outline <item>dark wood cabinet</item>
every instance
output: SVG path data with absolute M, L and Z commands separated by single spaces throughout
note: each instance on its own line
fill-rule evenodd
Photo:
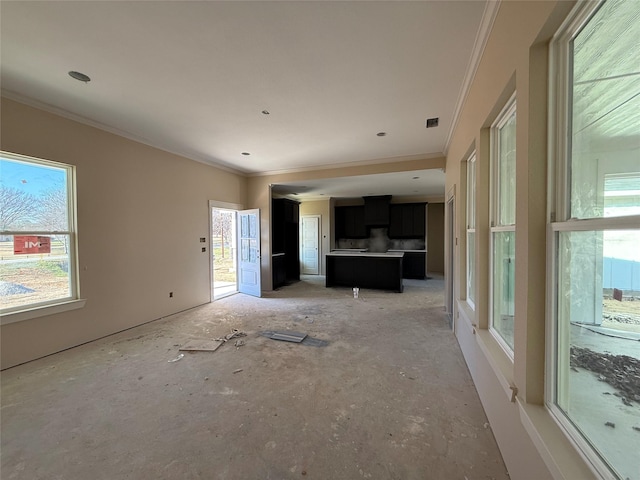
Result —
M 389 226 L 389 211 L 391 196 L 389 195 L 383 195 L 381 196 L 371 196 L 363 197 L 365 202 L 364 211 L 364 224 L 367 226 Z
M 294 223 L 299 224 L 299 204 L 296 202 L 287 200 L 283 202 L 284 208 L 283 206 L 284 212 L 284 221 L 290 223 Z
M 286 273 L 285 256 L 284 254 L 277 254 L 272 256 L 272 269 L 273 287 L 274 289 L 286 284 L 287 277 Z
M 281 198 L 279 199 L 272 199 L 271 225 L 272 233 L 272 280 L 274 289 L 289 282 L 298 281 L 300 277 L 299 248 L 299 203 L 288 199 Z
M 326 287 L 340 286 L 390 290 L 403 292 L 403 258 L 399 256 L 370 256 L 358 254 L 352 255 L 326 255 Z
M 343 206 L 335 208 L 335 234 L 336 240 L 342 238 L 349 238 L 353 239 L 360 238 L 367 238 L 367 233 L 364 218 L 364 206 Z
M 422 279 L 426 278 L 426 252 L 405 252 L 403 259 L 403 278 L 412 279 Z
M 406 204 L 396 204 L 390 205 L 389 232 L 389 237 L 397 239 L 400 238 L 417 238 L 421 239 L 425 237 L 426 231 L 426 204 L 422 203 L 408 203 Z
M 390 204 L 390 210 L 389 227 L 388 234 L 390 238 L 401 238 L 403 234 L 403 219 L 402 214 L 403 210 L 403 206 L 398 204 Z

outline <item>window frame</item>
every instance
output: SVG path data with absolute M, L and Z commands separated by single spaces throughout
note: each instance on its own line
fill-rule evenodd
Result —
M 500 147 L 500 130 L 517 112 L 516 91 L 511 96 L 490 127 L 490 193 L 489 264 L 489 292 L 488 329 L 490 333 L 513 363 L 514 359 L 514 350 L 505 340 L 494 326 L 494 299 L 495 285 L 494 256 L 496 234 L 507 232 L 516 232 L 515 216 L 513 224 L 502 225 L 498 223 L 500 216 L 500 177 L 499 173 Z M 515 315 L 514 317 L 514 331 L 515 329 Z
M 0 310 L 0 324 L 7 324 L 71 310 L 82 308 L 87 300 L 80 299 L 80 291 L 78 265 L 76 181 L 76 171 L 74 165 L 14 153 L 6 151 L 0 151 L 2 158 L 37 166 L 50 167 L 58 169 L 64 169 L 66 173 L 67 213 L 67 230 L 22 230 L 18 231 L 10 230 L 2 230 L 0 234 L 5 235 L 38 235 L 43 236 L 68 235 L 69 239 L 69 295 L 64 297 L 12 307 Z
M 591 469 L 602 478 L 618 478 L 606 461 L 591 444 L 587 436 L 582 434 L 559 406 L 561 396 L 569 393 L 560 391 L 559 364 L 564 361 L 571 346 L 559 324 L 560 260 L 560 234 L 570 232 L 605 232 L 611 230 L 640 230 L 640 215 L 612 217 L 596 217 L 580 219 L 571 218 L 571 142 L 572 62 L 572 43 L 607 0 L 578 2 L 549 44 L 548 146 L 547 246 L 548 252 L 546 270 L 547 299 L 546 318 L 545 405 L 554 420 L 577 448 Z
M 477 271 L 475 261 L 475 249 L 476 243 L 475 239 L 476 229 L 476 192 L 477 188 L 476 181 L 476 166 L 477 156 L 474 150 L 466 161 L 467 166 L 466 173 L 467 181 L 466 185 L 467 189 L 466 208 L 466 301 L 470 308 L 475 312 L 475 291 L 471 291 L 477 281 Z M 471 256 L 470 253 L 472 248 L 474 253 L 474 260 L 473 265 L 470 261 Z M 470 278 L 474 278 L 474 284 L 472 288 L 470 283 Z M 473 235 L 474 243 L 469 240 L 471 235 Z

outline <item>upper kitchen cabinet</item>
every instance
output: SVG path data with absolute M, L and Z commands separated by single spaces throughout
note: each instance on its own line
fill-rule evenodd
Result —
M 408 203 L 406 204 L 394 204 L 390 205 L 389 222 L 389 238 L 411 238 L 424 239 L 426 234 L 426 203 Z
M 367 237 L 367 232 L 365 224 L 365 207 L 361 206 L 341 206 L 339 207 L 335 207 L 335 236 L 336 240 L 343 238 L 355 239 Z
M 380 196 L 371 196 L 363 197 L 365 202 L 364 211 L 364 222 L 366 226 L 383 226 L 385 227 L 389 225 L 389 211 L 391 195 L 384 195 Z

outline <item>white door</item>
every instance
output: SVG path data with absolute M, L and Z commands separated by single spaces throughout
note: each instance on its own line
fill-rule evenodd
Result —
M 320 215 L 301 216 L 301 273 L 304 274 L 318 275 L 320 272 L 320 259 L 319 255 L 320 251 L 319 247 L 320 243 Z
M 260 250 L 260 220 L 259 209 L 252 209 L 238 212 L 238 251 L 239 255 L 238 262 L 238 288 L 239 292 L 259 297 L 261 296 L 261 273 Z

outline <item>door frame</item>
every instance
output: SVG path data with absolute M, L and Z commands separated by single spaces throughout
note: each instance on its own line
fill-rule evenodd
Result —
M 209 231 L 208 235 L 209 239 L 209 253 L 208 257 L 209 263 L 209 273 L 210 295 L 210 302 L 215 301 L 214 292 L 214 261 L 213 256 L 214 248 L 212 231 L 213 233 L 213 217 L 212 213 L 213 209 L 217 209 L 232 210 L 236 211 L 236 217 L 237 215 L 237 211 L 244 210 L 244 205 L 233 203 L 214 200 L 208 200 L 208 217 Z M 236 292 L 238 289 L 238 279 L 236 275 Z M 236 246 L 236 256 L 238 251 L 237 245 Z M 237 237 L 235 242 L 237 243 Z
M 304 256 L 304 240 L 303 227 L 305 218 L 317 218 L 317 251 L 316 255 L 317 273 L 308 275 L 319 275 L 322 273 L 321 256 L 322 244 L 321 246 L 322 233 L 321 235 L 322 223 L 322 216 L 319 214 L 310 214 L 306 215 L 300 215 L 300 229 L 299 233 L 300 243 L 300 250 L 299 254 L 300 256 L 301 274 L 304 264 L 303 260 Z
M 449 323 L 450 328 L 454 331 L 455 327 L 454 319 L 456 302 L 455 288 L 456 256 L 455 254 L 457 243 L 455 216 L 455 184 L 447 194 L 445 213 L 445 310 Z

